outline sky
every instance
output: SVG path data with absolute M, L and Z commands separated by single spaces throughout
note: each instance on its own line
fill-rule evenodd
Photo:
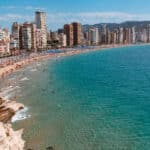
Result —
M 20 23 L 22 23 L 26 21 L 33 22 L 34 20 L 34 12 L 37 10 L 45 11 L 47 16 L 47 23 L 48 29 L 55 30 L 62 27 L 66 23 L 70 23 L 74 21 L 77 21 L 82 23 L 83 24 L 109 23 L 108 22 L 114 23 L 118 23 L 126 21 L 137 20 L 135 21 L 146 20 L 150 20 L 150 0 L 0 0 L 0 27 L 9 29 L 11 28 L 11 24 L 16 21 Z

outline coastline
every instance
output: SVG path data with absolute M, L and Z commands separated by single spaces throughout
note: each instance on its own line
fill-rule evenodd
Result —
M 57 53 L 50 54 L 46 54 L 41 56 L 37 56 L 30 58 L 25 58 L 24 60 L 16 62 L 10 65 L 9 65 L 4 66 L 6 67 L 0 68 L 0 79 L 4 78 L 5 76 L 9 75 L 14 72 L 22 68 L 27 65 L 37 61 L 40 60 L 48 59 L 57 57 L 61 57 L 74 55 L 82 53 L 84 53 L 92 51 L 102 50 L 112 48 L 124 47 L 129 46 L 138 46 L 136 45 L 132 45 L 128 44 L 126 45 L 120 44 L 122 45 L 114 44 L 112 45 L 106 45 L 96 46 L 92 49 L 76 49 L 74 50 L 70 49 L 72 50 L 66 49 L 69 51 L 65 52 Z
M 13 150 L 13 146 L 15 145 L 16 150 L 24 149 L 25 141 L 22 139 L 23 129 L 16 131 L 13 130 L 11 124 L 9 123 L 13 115 L 15 115 L 16 112 L 24 108 L 23 104 L 16 103 L 15 101 L 4 100 L 3 98 L 0 98 L 0 132 L 2 133 L 2 137 L 0 137 L 0 149 L 7 149 L 6 146 L 10 146 L 10 150 Z M 17 62 L 12 65 L 7 66 L 1 69 L 0 70 L 0 79 L 1 79 L 10 74 L 20 69 L 33 62 L 35 62 L 39 60 L 42 60 L 51 58 L 69 56 L 83 53 L 90 52 L 100 50 L 105 50 L 105 49 L 122 47 L 133 46 L 137 46 L 139 45 L 106 45 L 102 46 L 98 46 L 93 49 L 88 49 L 80 50 L 82 49 L 76 50 L 71 50 L 66 52 L 55 54 L 47 54 L 43 56 L 40 56 L 28 59 L 22 60 L 24 61 Z M 149 44 L 143 44 L 139 46 L 147 45 Z M 12 139 L 10 140 L 8 142 L 8 139 Z M 11 147 L 12 145 L 12 149 Z M 1 147 L 2 146 L 4 147 Z
M 6 150 L 8 149 L 13 150 L 14 146 L 16 150 L 23 150 L 25 146 L 25 142 L 22 137 L 23 133 L 23 129 L 16 131 L 14 131 L 10 122 L 12 118 L 16 113 L 18 111 L 21 109 L 24 109 L 24 105 L 11 100 L 5 100 L 4 98 L 0 98 L 0 132 L 2 133 L 0 139 L 0 149 Z M 59 53 L 53 54 L 47 54 L 43 56 L 39 56 L 31 58 L 27 58 L 21 61 L 15 63 L 11 65 L 6 66 L 0 69 L 0 80 L 1 80 L 12 73 L 24 67 L 29 64 L 30 64 L 39 60 L 49 59 L 51 58 L 69 56 L 84 53 L 92 51 L 101 50 L 109 48 L 121 47 L 123 45 L 107 45 L 103 46 L 100 46 L 96 47 L 93 49 L 87 49 L 81 50 L 83 49 L 73 50 L 69 50 L 66 52 Z

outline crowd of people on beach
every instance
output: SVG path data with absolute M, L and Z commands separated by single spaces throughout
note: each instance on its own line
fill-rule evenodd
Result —
M 72 48 L 62 49 L 48 50 L 37 52 L 23 52 L 18 55 L 14 56 L 7 57 L 3 58 L 0 59 L 0 78 L 2 78 L 9 74 L 10 74 L 16 70 L 17 70 L 30 63 L 36 61 L 48 58 L 56 57 L 67 56 L 82 53 L 87 52 L 93 50 L 100 50 L 104 48 L 115 47 L 117 46 L 115 45 L 106 45 L 108 46 L 90 47 L 80 47 Z
M 0 59 L 0 68 L 3 68 L 9 65 L 13 65 L 13 64 L 24 60 L 27 59 L 36 58 L 34 57 L 43 56 L 47 54 L 40 52 L 42 53 L 29 53 L 31 54 L 27 53 L 23 53 L 16 56 L 7 57 L 3 58 Z
M 65 53 L 69 52 L 78 51 L 79 49 L 83 51 L 88 49 L 92 49 L 96 48 L 91 46 L 87 47 L 87 46 L 85 47 L 70 48 L 64 49 L 59 49 L 61 50 L 56 49 L 43 51 L 37 52 L 23 52 L 15 56 L 11 56 L 2 58 L 0 58 L 0 68 L 3 68 L 9 65 L 13 65 L 15 63 L 22 61 L 26 59 L 27 59 L 31 60 L 30 59 L 42 56 L 48 55 L 52 55 L 60 53 Z

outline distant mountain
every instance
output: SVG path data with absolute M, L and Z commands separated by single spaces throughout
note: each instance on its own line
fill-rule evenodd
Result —
M 85 32 L 89 30 L 88 29 L 92 26 L 92 27 L 96 27 L 100 29 L 102 29 L 103 25 L 106 25 L 107 28 L 111 30 L 113 30 L 119 27 L 123 27 L 126 28 L 124 27 L 130 28 L 135 26 L 137 30 L 138 29 L 145 28 L 150 24 L 150 21 L 125 21 L 127 22 L 119 23 L 102 23 L 91 25 L 87 24 L 82 26 L 83 27 L 83 31 Z

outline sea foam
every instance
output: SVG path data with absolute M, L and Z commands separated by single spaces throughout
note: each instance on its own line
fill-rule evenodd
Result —
M 13 98 L 21 87 L 17 86 L 11 86 L 1 89 L 0 96 L 1 97 L 5 100 L 10 100 L 8 99 Z
M 12 123 L 19 121 L 24 120 L 30 117 L 30 115 L 26 112 L 28 112 L 28 108 L 26 106 L 24 109 L 20 110 L 17 112 L 16 113 L 13 117 L 12 116 L 11 122 L 14 122 Z
M 26 81 L 30 80 L 26 77 L 25 77 L 20 80 L 21 81 Z
M 36 70 L 38 69 L 32 69 L 29 71 L 34 72 L 38 71 Z

